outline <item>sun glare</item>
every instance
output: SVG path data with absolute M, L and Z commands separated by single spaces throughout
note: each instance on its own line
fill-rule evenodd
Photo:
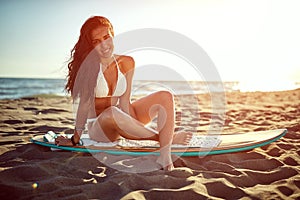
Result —
M 294 82 L 286 80 L 265 79 L 261 80 L 257 79 L 259 80 L 253 81 L 241 81 L 239 85 L 239 87 L 242 92 L 246 92 L 248 91 L 252 92 L 259 91 L 278 91 L 287 90 L 296 89 L 296 84 L 295 86 Z

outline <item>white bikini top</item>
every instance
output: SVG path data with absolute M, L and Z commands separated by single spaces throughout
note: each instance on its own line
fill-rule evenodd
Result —
M 125 92 L 127 88 L 127 82 L 125 77 L 121 71 L 120 71 L 118 63 L 114 56 L 113 57 L 116 64 L 118 73 L 117 78 L 117 83 L 116 85 L 113 93 L 112 96 L 109 96 L 109 88 L 106 80 L 102 71 L 102 66 L 100 62 L 100 68 L 97 80 L 97 84 L 95 88 L 95 97 L 101 98 L 102 97 L 117 97 L 122 96 Z

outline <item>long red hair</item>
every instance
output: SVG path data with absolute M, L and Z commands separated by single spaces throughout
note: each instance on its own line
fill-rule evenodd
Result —
M 74 95 L 76 96 L 79 91 L 75 89 L 74 91 L 74 87 L 77 75 L 80 68 L 83 63 L 87 57 L 91 53 L 94 48 L 93 44 L 92 46 L 91 31 L 96 28 L 104 26 L 108 28 L 112 35 L 113 37 L 114 35 L 113 26 L 107 18 L 100 16 L 93 16 L 85 21 L 81 28 L 79 38 L 73 49 L 71 50 L 71 54 L 68 65 L 68 69 L 67 82 L 65 88 L 67 92 L 71 93 L 72 97 Z M 86 79 L 90 79 L 92 77 L 83 77 Z M 90 74 L 95 74 L 96 72 L 96 71 L 92 73 Z M 82 69 L 81 71 L 86 71 Z M 83 84 L 85 83 L 81 83 L 79 84 Z

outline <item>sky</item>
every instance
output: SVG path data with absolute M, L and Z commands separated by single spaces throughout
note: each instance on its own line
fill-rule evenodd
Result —
M 76 0 L 55 0 L 51 1 L 43 0 L 12 0 L 8 1 L 0 1 L 0 77 L 30 77 L 53 78 L 64 78 L 66 74 L 66 64 L 71 50 L 78 39 L 80 29 L 85 20 L 91 16 L 96 15 L 106 16 L 113 24 L 116 35 L 143 28 L 154 28 L 170 30 L 183 35 L 198 44 L 207 54 L 214 64 L 222 80 L 227 81 L 243 81 L 249 84 L 256 84 L 267 83 L 271 85 L 292 82 L 300 82 L 300 61 L 299 57 L 300 47 L 300 28 L 299 24 L 300 14 L 300 1 L 258 0 L 245 1 L 235 0 L 153 0 L 149 1 L 137 0 L 82 1 Z M 136 60 L 136 65 L 167 65 L 171 68 L 191 68 L 188 63 L 184 63 L 180 58 L 161 51 L 144 51 L 131 54 Z M 192 71 L 188 70 L 178 71 L 189 79 L 195 79 Z M 179 61 L 174 63 L 174 59 Z

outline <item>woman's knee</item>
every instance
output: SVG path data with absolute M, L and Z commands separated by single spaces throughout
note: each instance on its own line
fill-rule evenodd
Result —
M 174 101 L 174 97 L 172 93 L 168 91 L 159 91 L 157 95 L 158 95 L 158 98 L 160 102 L 163 106 L 168 106 L 173 105 Z
M 158 92 L 157 93 L 157 94 L 161 100 L 166 100 L 173 101 L 174 97 L 172 93 L 168 91 L 160 91 Z
M 100 124 L 113 125 L 117 124 L 116 123 L 115 118 L 116 112 L 118 112 L 118 108 L 114 106 L 112 106 L 110 107 L 105 110 L 100 114 L 99 119 Z
M 101 113 L 100 119 L 102 124 L 110 125 L 115 127 L 119 127 L 124 125 L 128 125 L 125 123 L 128 123 L 128 116 L 123 111 L 118 108 L 114 106 L 111 106 Z

